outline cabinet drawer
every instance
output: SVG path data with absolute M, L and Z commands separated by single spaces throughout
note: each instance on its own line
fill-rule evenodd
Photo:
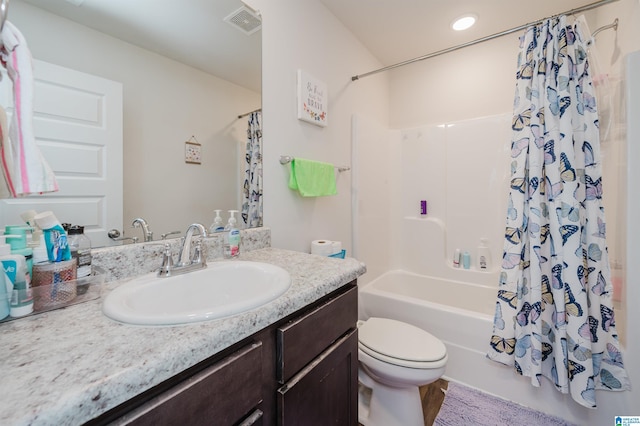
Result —
M 357 358 L 358 349 L 357 330 L 353 329 L 333 344 L 278 390 L 278 416 L 277 425 L 296 425 L 315 426 L 336 425 L 357 426 L 358 387 L 357 374 L 358 369 Z
M 117 425 L 145 425 L 178 424 L 201 425 L 231 425 L 236 423 L 258 405 L 262 400 L 261 378 L 262 374 L 262 342 L 256 342 L 241 349 L 191 377 L 178 385 L 150 400 L 118 420 Z
M 357 286 L 353 285 L 349 290 L 334 297 L 318 307 L 278 328 L 276 333 L 277 339 L 277 377 L 279 382 L 283 384 L 326 349 L 334 342 L 354 327 L 357 321 Z

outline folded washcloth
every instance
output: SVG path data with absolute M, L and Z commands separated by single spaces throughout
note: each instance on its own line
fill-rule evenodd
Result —
M 334 166 L 332 164 L 302 159 L 293 159 L 291 162 L 291 171 L 289 183 L 289 188 L 296 190 L 304 197 L 312 197 L 333 195 L 337 194 L 335 174 Z
M 5 21 L 1 35 L 4 46 L 0 50 L 0 56 L 9 76 L 13 83 L 14 106 L 9 133 L 9 141 L 3 140 L 0 149 L 0 159 L 8 190 L 12 197 L 58 191 L 58 186 L 54 173 L 42 155 L 36 143 L 33 126 L 33 106 L 34 88 L 32 58 L 25 39 L 18 29 L 10 21 Z

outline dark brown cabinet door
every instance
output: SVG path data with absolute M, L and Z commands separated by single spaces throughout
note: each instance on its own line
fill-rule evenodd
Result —
M 357 367 L 357 330 L 354 329 L 333 344 L 314 360 L 278 390 L 278 425 L 286 425 L 324 426 L 331 425 L 357 425 Z

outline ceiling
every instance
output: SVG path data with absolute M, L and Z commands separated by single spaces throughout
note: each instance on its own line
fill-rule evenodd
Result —
M 130 43 L 186 64 L 257 92 L 261 91 L 261 30 L 248 35 L 223 20 L 244 5 L 240 0 L 11 0 L 25 2 Z M 11 5 L 9 5 L 9 20 L 11 15 Z
M 222 21 L 225 17 L 242 6 L 241 0 L 12 0 L 26 2 L 136 45 L 179 61 L 255 91 L 260 91 L 261 31 L 248 35 Z M 534 3 L 523 0 L 319 0 L 344 24 L 383 65 L 390 65 L 493 34 L 591 3 L 594 0 L 538 0 Z M 455 32 L 449 28 L 454 18 L 469 12 L 476 14 L 479 18 L 475 26 L 465 32 Z
M 576 8 L 594 2 L 594 0 L 538 0 L 534 2 L 523 0 L 320 0 L 368 49 L 385 66 L 397 63 L 494 34 Z M 471 12 L 479 17 L 473 28 L 464 31 L 453 31 L 450 26 L 454 19 Z

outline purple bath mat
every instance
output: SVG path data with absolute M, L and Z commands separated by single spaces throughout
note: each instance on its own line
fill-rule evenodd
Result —
M 435 426 L 458 426 L 463 425 L 486 426 L 518 425 L 523 426 L 575 426 L 560 418 L 549 415 L 497 397 L 482 392 L 456 383 L 450 382 L 446 391 L 444 401 L 434 422 Z

